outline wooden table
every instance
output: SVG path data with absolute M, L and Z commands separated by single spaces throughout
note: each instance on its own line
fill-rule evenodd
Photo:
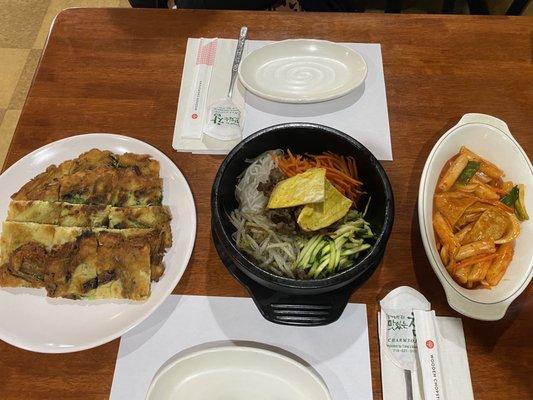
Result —
M 397 211 L 394 229 L 383 263 L 368 282 L 351 297 L 353 302 L 367 303 L 368 310 L 374 398 L 381 399 L 381 389 L 376 321 L 377 303 L 389 290 L 401 285 L 410 285 L 421 291 L 431 302 L 439 315 L 458 316 L 447 305 L 443 291 L 426 258 L 420 238 L 416 208 L 418 184 L 424 161 L 435 141 L 466 112 L 478 112 L 491 114 L 503 119 L 528 153 L 533 151 L 532 72 L 531 60 L 533 19 L 524 17 L 489 17 L 410 15 L 278 13 L 258 12 L 221 12 L 102 9 L 71 9 L 60 14 L 57 18 L 20 119 L 4 168 L 38 147 L 66 136 L 86 132 L 109 132 L 133 136 L 152 144 L 168 155 L 184 173 L 194 194 L 198 213 L 198 230 L 196 247 L 188 268 L 174 293 L 228 296 L 247 296 L 246 292 L 228 273 L 221 263 L 211 241 L 209 199 L 211 184 L 222 157 L 179 154 L 170 148 L 187 37 L 235 37 L 241 25 L 248 25 L 250 39 L 322 38 L 340 42 L 379 42 L 382 46 L 394 161 L 383 162 L 395 190 Z M 0 399 L 105 399 L 109 396 L 119 340 L 97 348 L 73 354 L 51 355 L 30 353 L 0 342 Z M 504 320 L 489 323 L 463 318 L 474 391 L 477 399 L 525 399 L 533 393 L 532 377 L 533 347 L 530 340 L 533 329 L 532 285 L 511 306 Z

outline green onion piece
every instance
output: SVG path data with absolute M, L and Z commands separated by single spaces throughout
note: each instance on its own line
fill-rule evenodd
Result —
M 83 204 L 85 203 L 85 197 L 84 199 L 81 195 L 75 194 L 68 194 L 63 197 L 63 201 L 68 202 L 66 203 Z
M 518 186 L 514 186 L 510 191 L 510 192 L 500 199 L 501 202 L 506 205 L 513 208 L 519 196 L 519 190 Z
M 517 201 L 515 203 L 515 213 L 520 221 L 528 220 L 529 218 L 528 214 L 525 207 L 525 184 L 521 184 L 517 186 L 519 192 Z
M 457 181 L 462 184 L 467 184 L 479 169 L 480 167 L 480 163 L 475 161 L 468 161 L 467 165 L 466 166 L 461 173 L 458 178 Z

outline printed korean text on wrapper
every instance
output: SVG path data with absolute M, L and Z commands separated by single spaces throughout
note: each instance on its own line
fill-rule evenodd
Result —
M 217 50 L 217 38 L 211 39 L 201 38 L 199 44 L 195 67 L 193 84 L 187 100 L 187 112 L 182 124 L 181 135 L 183 138 L 194 139 L 200 139 L 202 135 L 202 128 L 205 118 L 207 96 L 211 78 L 212 72 Z

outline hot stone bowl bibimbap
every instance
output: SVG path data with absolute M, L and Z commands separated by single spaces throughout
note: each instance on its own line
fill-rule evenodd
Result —
M 345 134 L 329 127 L 305 123 L 289 123 L 266 128 L 246 138 L 231 151 L 220 167 L 214 182 L 211 201 L 213 238 L 218 252 L 229 271 L 248 289 L 266 319 L 285 324 L 316 325 L 332 322 L 340 316 L 352 292 L 370 276 L 382 259 L 394 219 L 394 203 L 391 185 L 380 163 L 362 144 Z

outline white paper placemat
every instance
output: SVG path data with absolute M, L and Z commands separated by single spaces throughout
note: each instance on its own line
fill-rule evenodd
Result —
M 360 53 L 364 58 L 368 66 L 368 74 L 364 84 L 351 93 L 338 99 L 314 104 L 290 104 L 278 103 L 262 99 L 246 91 L 239 82 L 234 98 L 235 103 L 239 104 L 244 96 L 245 105 L 243 138 L 260 129 L 273 125 L 286 122 L 309 122 L 323 124 L 343 131 L 361 142 L 380 160 L 392 160 L 392 153 L 381 49 L 380 44 L 350 43 L 342 44 Z M 223 154 L 228 152 L 231 148 L 214 148 L 206 139 L 181 139 L 181 128 L 186 108 L 185 103 L 189 97 L 199 39 L 189 39 L 188 42 L 182 78 L 174 133 L 173 146 L 176 150 L 207 154 Z M 218 48 L 213 69 L 213 78 L 210 83 L 207 103 L 209 104 L 224 96 L 229 85 L 231 65 L 237 40 L 229 39 L 218 39 Z M 245 55 L 271 42 L 251 40 L 246 43 Z
M 325 381 L 334 400 L 372 400 L 372 391 L 366 308 L 365 304 L 349 304 L 340 319 L 334 323 L 323 327 L 299 327 L 278 325 L 264 320 L 250 298 L 191 296 L 170 296 L 151 317 L 122 337 L 120 345 L 110 397 L 111 400 L 143 400 L 154 375 L 167 360 L 178 353 L 195 346 L 199 348 L 232 343 L 258 346 L 292 353 L 309 363 Z

